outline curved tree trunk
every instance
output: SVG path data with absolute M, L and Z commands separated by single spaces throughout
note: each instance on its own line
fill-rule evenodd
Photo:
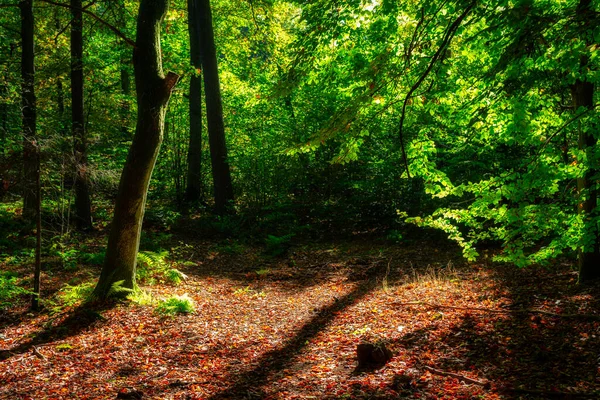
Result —
M 580 198 L 579 212 L 583 214 L 585 219 L 585 235 L 591 235 L 591 240 L 585 240 L 589 243 L 580 249 L 578 256 L 579 272 L 579 283 L 584 283 L 600 278 L 600 233 L 596 222 L 597 214 L 597 201 L 598 193 L 597 184 L 594 179 L 600 169 L 598 165 L 599 160 L 595 155 L 597 143 L 598 125 L 591 117 L 585 129 L 579 126 L 578 148 L 586 153 L 589 164 L 585 175 L 578 179 L 577 185 Z M 594 83 L 577 80 L 571 89 L 574 109 L 576 113 L 585 109 L 589 110 L 594 107 Z M 576 13 L 583 31 L 590 29 L 593 18 L 593 10 L 591 6 L 591 0 L 580 0 Z M 588 68 L 589 62 L 588 56 L 584 56 L 579 63 L 582 71 Z
M 70 0 L 72 17 L 71 28 L 71 88 L 72 110 L 72 132 L 74 144 L 75 186 L 75 219 L 78 230 L 87 230 L 92 229 L 91 202 L 90 199 L 89 181 L 87 169 L 87 154 L 84 119 L 83 61 L 82 10 L 82 0 Z
M 135 286 L 135 269 L 147 192 L 151 176 L 163 137 L 164 119 L 171 92 L 178 80 L 178 75 L 170 73 L 165 77 L 163 73 L 160 46 L 160 29 L 161 23 L 168 9 L 168 0 L 142 0 L 139 8 L 136 45 L 133 56 L 138 110 L 136 130 L 122 174 L 115 205 L 115 210 L 102 272 L 94 293 L 99 298 L 103 299 L 109 296 L 111 288 L 115 282 L 123 281 L 122 286 L 130 289 Z
M 21 0 L 19 4 L 21 12 L 21 29 L 22 51 L 21 67 L 22 87 L 22 117 L 23 139 L 23 217 L 28 221 L 33 222 L 36 215 L 36 179 L 37 167 L 36 162 L 37 158 L 36 151 L 36 97 L 34 87 L 34 31 L 33 0 Z
M 189 142 L 187 160 L 188 166 L 186 191 L 185 196 L 187 201 L 192 202 L 197 202 L 201 200 L 202 192 L 202 104 L 201 100 L 202 92 L 202 87 L 201 76 L 193 74 L 190 80 L 189 97 L 189 113 L 190 121 Z M 190 46 L 190 60 L 192 65 L 197 72 L 201 70 L 200 35 L 197 0 L 188 0 L 188 26 Z
M 207 123 L 213 176 L 215 203 L 215 211 L 220 215 L 232 210 L 234 198 L 233 189 L 228 161 L 223 118 L 223 113 L 215 43 L 214 38 L 210 0 L 196 0 L 200 31 L 200 50 L 202 61 L 206 103 Z

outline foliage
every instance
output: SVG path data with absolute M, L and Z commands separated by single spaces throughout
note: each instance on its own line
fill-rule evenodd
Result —
M 195 305 L 193 300 L 186 294 L 179 296 L 173 296 L 160 302 L 155 310 L 158 314 L 165 315 L 188 314 L 195 312 Z
M 127 299 L 133 303 L 137 304 L 141 306 L 150 306 L 154 304 L 155 300 L 151 293 L 138 287 L 136 287 L 132 292 L 128 294 Z
M 167 260 L 168 255 L 167 251 L 156 252 L 148 251 L 143 251 L 138 254 L 138 265 L 136 269 L 136 279 L 149 284 L 153 284 L 157 282 L 167 282 L 176 285 L 187 279 L 186 275 L 177 269 L 173 267 L 171 263 Z
M 31 294 L 31 292 L 24 287 L 21 279 L 17 275 L 10 271 L 0 271 L 0 309 L 8 307 L 15 303 L 13 302 L 22 296 Z
M 265 253 L 270 256 L 279 256 L 285 253 L 290 247 L 292 238 L 296 235 L 292 234 L 287 234 L 289 235 L 280 236 L 268 235 L 265 241 L 266 246 Z
M 110 288 L 108 292 L 107 298 L 120 299 L 124 298 L 130 295 L 134 292 L 134 289 L 131 289 L 123 286 L 124 282 L 124 280 L 120 280 L 113 283 Z
M 84 282 L 78 285 L 71 285 L 67 284 L 62 287 L 59 292 L 57 296 L 61 305 L 65 307 L 70 307 L 78 305 L 90 300 L 94 287 L 94 282 L 88 281 L 89 282 Z

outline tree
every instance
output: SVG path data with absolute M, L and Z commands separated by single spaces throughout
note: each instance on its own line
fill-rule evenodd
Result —
M 36 163 L 37 158 L 36 151 L 36 121 L 37 117 L 36 102 L 34 83 L 35 72 L 34 63 L 34 29 L 33 0 L 21 0 L 19 4 L 21 12 L 21 36 L 22 46 L 21 69 L 22 116 L 23 138 L 23 212 L 24 218 L 31 221 L 36 215 L 36 174 L 39 167 Z
M 205 90 L 207 121 L 213 176 L 215 207 L 216 214 L 224 214 L 233 207 L 234 196 L 229 165 L 227 157 L 227 148 L 223 118 L 223 110 L 220 87 L 217 59 L 210 0 L 190 0 L 195 3 L 200 31 L 199 51 L 201 55 Z
M 163 72 L 160 43 L 160 27 L 168 8 L 168 0 L 142 0 L 138 14 L 136 40 L 133 57 L 138 109 L 136 131 L 121 176 L 104 264 L 94 294 L 101 299 L 107 298 L 114 283 L 121 282 L 123 287 L 131 289 L 135 287 L 135 270 L 147 193 L 150 180 L 163 137 L 165 114 L 171 93 L 179 78 L 176 74 L 169 72 L 166 77 Z
M 70 4 L 72 17 L 71 28 L 71 70 L 72 132 L 74 144 L 75 184 L 75 220 L 78 229 L 84 230 L 88 230 L 92 228 L 91 205 L 88 174 L 86 140 L 84 116 L 83 55 L 83 43 L 82 4 L 82 0 L 71 0 Z
M 22 61 L 21 65 L 22 77 L 22 115 L 24 166 L 24 216 L 29 219 L 35 217 L 36 227 L 36 240 L 35 263 L 31 309 L 39 310 L 39 303 L 41 272 L 41 201 L 40 178 L 40 158 L 36 135 L 37 114 L 36 99 L 34 83 L 35 74 L 34 65 L 35 58 L 34 53 L 34 29 L 33 0 L 21 0 L 19 4 L 21 12 Z
M 202 191 L 202 91 L 202 85 L 200 73 L 202 66 L 202 60 L 200 50 L 200 22 L 198 12 L 198 0 L 188 0 L 188 25 L 190 48 L 190 61 L 196 72 L 190 77 L 189 96 L 189 111 L 190 123 L 189 134 L 187 182 L 185 196 L 187 201 L 196 202 L 201 199 Z
M 580 198 L 579 211 L 582 215 L 584 220 L 584 239 L 578 255 L 579 273 L 579 282 L 583 283 L 600 278 L 600 235 L 597 224 L 597 203 L 598 189 L 595 180 L 600 169 L 597 165 L 599 161 L 596 148 L 597 144 L 597 122 L 588 119 L 588 126 L 582 126 L 582 122 L 579 122 L 578 131 L 578 148 L 585 153 L 588 165 L 584 175 L 577 179 L 577 191 Z M 571 90 L 574 113 L 580 113 L 593 110 L 594 106 L 594 81 L 586 80 L 581 75 L 572 86 Z M 580 0 L 576 10 L 577 21 L 581 26 L 582 32 L 587 32 L 592 26 L 594 12 L 591 5 L 591 0 Z M 586 54 L 581 56 L 579 64 L 580 74 L 585 75 L 585 71 L 589 66 L 589 56 Z M 583 40 L 589 45 L 589 40 Z

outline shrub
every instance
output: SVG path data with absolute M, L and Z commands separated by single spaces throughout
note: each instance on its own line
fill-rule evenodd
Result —
M 31 291 L 28 290 L 19 285 L 19 280 L 17 276 L 11 272 L 7 271 L 5 272 L 0 272 L 0 309 L 5 308 L 9 306 L 13 303 L 16 298 L 24 295 L 31 294 Z
M 162 315 L 171 315 L 192 313 L 195 312 L 195 305 L 193 300 L 186 294 L 180 296 L 173 296 L 165 300 L 161 301 L 154 311 Z

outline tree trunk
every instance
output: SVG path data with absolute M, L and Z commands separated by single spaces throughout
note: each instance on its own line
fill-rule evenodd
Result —
M 92 229 L 92 221 L 87 159 L 86 139 L 84 121 L 83 65 L 82 59 L 83 55 L 82 20 L 82 0 L 70 0 L 72 17 L 71 28 L 71 88 L 72 110 L 72 132 L 74 143 L 75 185 L 75 219 L 77 228 L 81 230 L 87 230 Z
M 142 0 L 139 8 L 136 45 L 133 56 L 138 110 L 136 130 L 122 174 L 119 186 L 103 269 L 94 293 L 100 299 L 107 298 L 114 283 L 122 281 L 122 287 L 133 289 L 135 285 L 135 271 L 145 204 L 149 183 L 163 137 L 164 120 L 169 98 L 173 89 L 179 78 L 176 74 L 170 73 L 165 77 L 163 73 L 160 44 L 160 31 L 161 23 L 168 9 L 168 0 Z
M 187 158 L 188 169 L 187 172 L 187 180 L 185 197 L 188 202 L 198 202 L 202 196 L 202 104 L 201 100 L 202 92 L 202 84 L 200 75 L 193 74 L 190 80 L 189 97 L 189 115 L 190 121 L 189 142 Z M 201 66 L 202 62 L 200 50 L 200 31 L 197 0 L 188 0 L 188 26 L 190 45 L 190 61 L 198 74 L 201 70 Z
M 592 118 L 588 118 L 588 125 L 584 130 L 579 121 L 578 148 L 585 151 L 588 165 L 584 176 L 578 179 L 577 185 L 580 198 L 579 212 L 583 214 L 585 219 L 585 236 L 591 240 L 584 240 L 585 244 L 580 248 L 578 256 L 579 272 L 579 283 L 584 283 L 600 278 L 600 236 L 598 231 L 596 210 L 598 191 L 597 184 L 593 178 L 599 172 L 598 159 L 595 153 L 597 142 L 597 122 Z M 574 109 L 575 113 L 580 113 L 586 110 L 591 110 L 594 106 L 594 83 L 578 80 L 571 88 Z M 591 0 L 581 0 L 576 12 L 583 31 L 591 29 L 590 21 L 593 21 L 593 11 L 591 7 Z M 582 56 L 580 63 L 580 70 L 585 71 L 589 63 L 588 56 Z
M 19 4 L 21 12 L 21 29 L 22 51 L 21 69 L 22 77 L 22 117 L 23 139 L 23 217 L 27 220 L 32 222 L 36 214 L 36 199 L 35 178 L 37 169 L 36 162 L 36 99 L 34 85 L 34 31 L 33 0 L 21 0 Z
M 40 298 L 41 278 L 41 254 L 42 240 L 41 231 L 42 227 L 41 218 L 41 187 L 40 154 L 39 146 L 36 145 L 35 151 L 36 149 L 35 157 L 37 166 L 35 176 L 35 189 L 36 197 L 35 201 L 36 215 L 36 239 L 35 258 L 33 284 L 33 290 L 31 302 L 31 309 L 35 311 L 39 310 L 40 306 L 39 302 Z
M 2 79 L 2 83 L 0 85 L 0 145 L 4 146 L 8 133 L 8 92 L 7 79 L 3 75 Z
M 210 0 L 195 0 L 197 6 L 200 31 L 200 50 L 202 61 L 206 103 L 207 123 L 214 186 L 215 210 L 219 215 L 232 211 L 234 197 L 229 165 L 227 158 L 227 149 L 224 130 L 223 113 L 214 36 Z
M 129 140 L 131 136 L 128 122 L 129 118 L 130 111 L 130 107 L 128 98 L 130 94 L 130 76 L 129 72 L 127 68 L 127 61 L 123 57 L 121 60 L 120 81 L 123 98 L 120 109 L 121 115 L 121 130 L 123 139 Z

